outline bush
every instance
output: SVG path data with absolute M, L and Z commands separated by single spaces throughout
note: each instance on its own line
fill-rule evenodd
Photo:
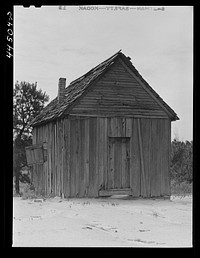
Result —
M 172 180 L 171 183 L 171 195 L 180 195 L 185 196 L 191 194 L 192 194 L 193 190 L 193 184 L 191 183 L 186 182 L 178 183 L 176 181 Z
M 31 178 L 30 169 L 26 166 L 22 168 L 20 172 L 19 179 L 21 183 L 26 183 L 30 184 L 31 182 Z
M 20 192 L 17 194 L 15 190 L 15 182 L 13 182 L 13 196 L 15 197 L 19 196 L 23 198 L 21 199 L 28 199 L 37 198 L 34 187 L 32 184 L 24 183 L 20 182 L 19 187 L 20 185 Z
M 179 184 L 185 182 L 189 184 L 191 184 L 193 180 L 193 142 L 185 141 L 187 142 L 180 141 L 176 139 L 175 138 L 172 142 L 171 147 L 171 159 L 170 172 L 171 180 L 172 180 Z
M 22 197 L 22 199 L 30 199 L 37 198 L 37 196 L 36 196 L 34 187 L 30 184 L 25 184 L 21 193 Z

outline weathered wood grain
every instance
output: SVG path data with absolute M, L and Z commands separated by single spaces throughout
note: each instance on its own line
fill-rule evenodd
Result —
M 141 170 L 141 195 L 145 197 L 146 197 L 147 193 L 146 186 L 146 178 L 145 174 L 144 159 L 143 149 L 142 140 L 141 123 L 140 119 L 137 120 L 138 126 L 138 131 L 139 147 L 140 154 Z
M 49 189 L 48 196 L 52 195 L 51 194 L 52 186 L 52 178 L 51 180 L 52 172 L 52 161 L 51 157 L 52 147 L 52 142 L 51 137 L 52 139 L 51 130 L 51 123 L 49 123 L 48 126 L 48 148 L 47 152 L 48 156 L 47 160 L 48 164 L 48 169 L 49 169 L 48 171 L 49 175 L 48 173 L 49 179 Z
M 84 153 L 85 151 L 84 158 L 84 167 L 85 175 L 84 179 L 86 180 L 84 180 L 85 184 L 84 182 L 85 188 L 85 196 L 88 196 L 89 190 L 89 177 L 90 171 L 89 167 L 90 159 L 89 153 L 90 139 L 89 134 L 90 130 L 89 130 L 90 128 L 89 123 L 90 119 L 88 117 L 85 121 L 85 137 L 84 135 L 85 141 L 85 148 Z
M 109 159 L 109 148 L 108 127 L 108 119 L 106 118 L 104 122 L 105 122 L 104 127 L 103 134 L 104 132 L 103 139 L 103 147 L 104 153 L 103 157 L 104 165 L 104 178 L 103 176 L 104 180 L 104 189 L 107 189 L 108 185 L 107 186 L 108 182 L 108 173 L 109 167 L 108 169 Z
M 119 62 L 116 67 L 115 63 L 106 73 L 95 85 L 93 85 L 92 89 L 85 94 L 83 98 L 72 108 L 70 112 L 76 114 L 81 114 L 83 113 L 92 114 L 101 112 L 109 114 L 113 112 L 118 113 L 123 112 L 124 117 L 130 112 L 134 115 L 140 115 L 138 114 L 146 115 L 163 116 L 167 118 L 168 116 L 155 98 L 153 98 L 151 93 L 144 88 L 140 81 L 136 80 L 128 70 L 124 68 L 122 63 Z M 115 70 L 118 66 L 123 68 L 116 72 Z
M 126 149 L 126 155 L 125 172 L 126 170 L 125 177 L 125 187 L 130 188 L 130 158 L 131 160 L 130 153 L 130 139 L 128 138 L 125 139 Z
M 170 170 L 171 154 L 171 122 L 169 119 L 165 122 L 167 123 L 168 133 L 167 132 L 168 136 L 167 147 L 168 153 L 167 162 L 166 167 L 167 165 L 167 171 L 168 173 L 166 175 L 166 187 L 167 185 L 166 193 L 168 196 L 171 195 L 170 179 Z
M 114 188 L 114 139 L 110 137 L 109 140 L 109 150 L 108 165 L 107 178 L 107 188 L 105 189 L 110 189 Z
M 123 140 L 122 139 L 122 144 L 121 149 L 122 153 L 121 154 L 121 161 L 120 159 L 121 165 L 121 187 L 119 188 L 125 188 L 130 187 L 127 184 L 127 172 L 128 174 L 127 168 L 128 170 L 127 163 L 127 158 L 126 154 L 127 150 L 126 142 Z
M 79 197 L 83 197 L 84 196 L 85 188 L 84 174 L 85 174 L 84 164 L 85 158 L 85 153 L 84 149 L 85 143 L 85 121 L 80 119 L 79 118 L 80 124 L 80 138 L 79 145 L 80 143 L 79 160 L 79 189 L 78 193 Z
M 68 118 L 64 120 L 65 122 L 65 146 L 66 154 L 65 158 L 66 164 L 66 170 L 65 174 L 66 178 L 64 185 L 65 185 L 65 193 L 66 197 L 70 197 L 70 166 L 71 151 L 70 146 L 70 121 Z
M 122 173 L 121 169 L 122 161 L 121 156 L 122 158 L 122 145 L 121 140 L 118 140 L 114 139 L 114 145 L 113 143 L 114 149 L 114 188 L 118 189 L 121 188 L 121 173 Z
M 132 190 L 132 195 L 136 197 L 140 196 L 141 184 L 141 174 L 140 155 L 139 147 L 138 132 L 137 119 L 133 119 L 132 122 L 132 130 L 130 142 L 130 186 Z
M 103 180 L 104 176 L 104 138 L 105 122 L 105 118 L 99 118 L 97 119 L 98 127 L 98 136 L 97 134 L 98 140 L 98 170 L 97 168 L 98 174 L 98 190 L 102 189 L 104 184 Z
M 76 169 L 75 186 L 75 190 L 76 188 L 75 193 L 76 197 L 80 196 L 79 195 L 79 191 L 80 175 L 80 154 L 81 156 L 80 151 L 80 142 L 81 144 L 80 139 L 80 121 L 79 116 L 76 123 L 76 129 L 75 134 L 76 132 Z
M 132 126 L 133 118 L 126 118 L 125 120 L 125 124 L 126 130 L 125 128 L 126 132 L 125 130 L 125 136 L 127 137 L 131 137 L 132 133 Z
M 97 182 L 96 181 L 96 176 L 95 178 L 96 172 L 97 153 L 97 118 L 90 118 L 89 123 L 89 196 L 94 196 L 96 195 L 96 191 L 95 187 Z
M 141 130 L 142 140 L 143 158 L 144 162 L 145 180 L 145 186 L 146 190 L 142 192 L 147 195 L 144 197 L 150 197 L 150 159 L 149 155 L 151 146 L 150 142 L 151 140 L 151 120 L 149 119 L 141 119 Z
M 36 187 L 38 193 L 46 195 L 52 194 L 54 196 L 76 197 L 81 197 L 85 196 L 92 197 L 98 196 L 101 190 L 130 188 L 133 196 L 145 196 L 143 197 L 170 195 L 170 189 L 169 185 L 170 140 L 171 124 L 169 119 L 153 119 L 118 117 L 88 117 L 70 116 L 70 117 L 42 127 L 34 131 L 35 137 L 34 142 L 39 143 L 48 142 L 47 162 L 41 165 L 34 165 L 32 179 Z
M 159 196 L 159 188 L 158 184 L 160 184 L 160 176 L 158 171 L 159 167 L 158 164 L 159 160 L 158 155 L 159 150 L 158 145 L 158 131 L 157 120 L 152 120 L 151 125 L 151 136 L 152 134 L 151 141 L 152 150 L 151 155 L 151 196 Z
M 103 196 L 101 197 L 105 196 L 109 196 L 122 194 L 123 195 L 131 195 L 132 193 L 131 189 L 127 188 L 129 189 L 125 189 L 126 188 L 122 189 L 115 189 L 101 190 L 99 191 L 99 195 L 100 197 Z
M 75 157 L 76 153 L 76 147 L 75 149 L 76 140 L 75 129 L 76 121 L 74 120 L 70 120 L 70 158 L 69 162 L 70 162 L 69 172 L 70 176 L 69 180 L 70 190 L 70 195 L 71 197 L 75 197 L 75 184 L 76 166 L 76 161 Z
M 161 123 L 162 131 L 160 134 L 160 141 L 161 147 L 160 145 L 161 157 L 161 180 L 160 193 L 162 196 L 166 196 L 170 195 L 170 177 L 169 172 L 170 164 L 169 151 L 171 143 L 170 134 L 170 126 L 171 128 L 170 121 L 168 120 L 160 120 L 159 122 Z

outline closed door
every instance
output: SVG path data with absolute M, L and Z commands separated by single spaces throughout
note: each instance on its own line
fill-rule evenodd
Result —
M 129 188 L 130 186 L 130 138 L 128 137 L 109 137 L 109 160 L 107 188 L 110 189 L 120 189 Z

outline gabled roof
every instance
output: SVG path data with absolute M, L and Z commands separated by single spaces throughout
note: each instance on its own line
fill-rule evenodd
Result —
M 35 126 L 46 123 L 61 117 L 71 106 L 75 104 L 76 100 L 78 100 L 92 83 L 107 71 L 109 67 L 110 67 L 115 63 L 118 58 L 120 58 L 134 74 L 143 84 L 156 100 L 168 113 L 171 117 L 171 120 L 174 121 L 179 119 L 175 112 L 167 105 L 164 101 L 150 86 L 143 78 L 135 68 L 130 61 L 130 58 L 125 56 L 120 50 L 115 54 L 103 62 L 98 65 L 82 76 L 75 80 L 70 83 L 68 87 L 66 87 L 65 92 L 65 100 L 61 103 L 59 103 L 57 97 L 50 102 L 42 111 L 39 115 L 32 120 L 30 125 Z

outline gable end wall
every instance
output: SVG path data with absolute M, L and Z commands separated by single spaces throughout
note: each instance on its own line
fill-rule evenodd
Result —
M 165 111 L 158 104 L 143 88 L 123 66 L 118 60 L 101 78 L 96 84 L 92 86 L 88 93 L 76 103 L 70 112 L 70 114 L 82 115 L 103 116 L 120 116 L 135 117 L 139 116 L 161 118 L 169 118 Z

